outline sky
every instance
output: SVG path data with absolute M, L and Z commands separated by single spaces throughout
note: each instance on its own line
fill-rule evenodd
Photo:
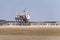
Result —
M 60 21 L 60 0 L 0 0 L 0 21 L 1 19 L 4 20 L 15 20 L 15 17 L 17 13 L 22 13 L 25 8 L 26 8 L 26 13 L 30 14 L 31 18 L 30 20 L 35 21 Z

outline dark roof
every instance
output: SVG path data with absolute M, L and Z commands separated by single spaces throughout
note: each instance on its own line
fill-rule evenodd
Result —
M 0 22 L 6 22 L 6 20 L 0 20 Z
M 47 22 L 43 22 L 46 23 L 58 23 L 55 21 L 45 21 Z

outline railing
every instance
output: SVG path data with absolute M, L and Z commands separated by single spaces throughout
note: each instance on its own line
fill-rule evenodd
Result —
M 60 23 L 57 22 L 57 23 L 44 23 L 44 22 L 28 22 L 28 23 L 19 23 L 19 22 L 6 22 L 6 24 L 4 24 L 2 23 L 2 25 L 20 25 L 21 26 L 22 25 L 22 26 L 25 26 L 25 25 L 39 25 L 39 26 L 59 26 L 60 25 Z M 1 24 L 0 25 L 1 25 Z
M 56 26 L 60 25 L 60 23 L 31 23 L 31 25 L 38 25 L 43 26 L 41 25 L 46 26 Z

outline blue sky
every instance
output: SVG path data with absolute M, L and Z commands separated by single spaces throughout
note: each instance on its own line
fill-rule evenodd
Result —
M 14 19 L 16 14 L 20 12 L 24 12 L 23 11 L 26 7 L 26 10 L 27 8 L 26 13 L 30 14 L 31 18 L 30 20 L 35 21 L 60 21 L 60 0 L 0 0 L 0 19 L 11 20 L 16 20 Z

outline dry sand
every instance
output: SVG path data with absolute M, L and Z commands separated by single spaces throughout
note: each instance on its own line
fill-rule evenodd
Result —
M 14 35 L 60 35 L 60 26 L 40 26 L 34 25 L 36 26 L 19 26 L 13 25 L 15 26 L 11 25 L 9 26 L 0 26 L 0 35 L 8 35 L 6 34 L 11 35 L 9 34 Z
M 24 35 L 0 35 L 0 40 L 60 40 L 60 36 L 46 36 L 40 35 L 42 36 L 36 36 Z
M 60 40 L 60 26 L 15 26 L 9 25 L 11 26 L 0 26 L 0 40 Z

